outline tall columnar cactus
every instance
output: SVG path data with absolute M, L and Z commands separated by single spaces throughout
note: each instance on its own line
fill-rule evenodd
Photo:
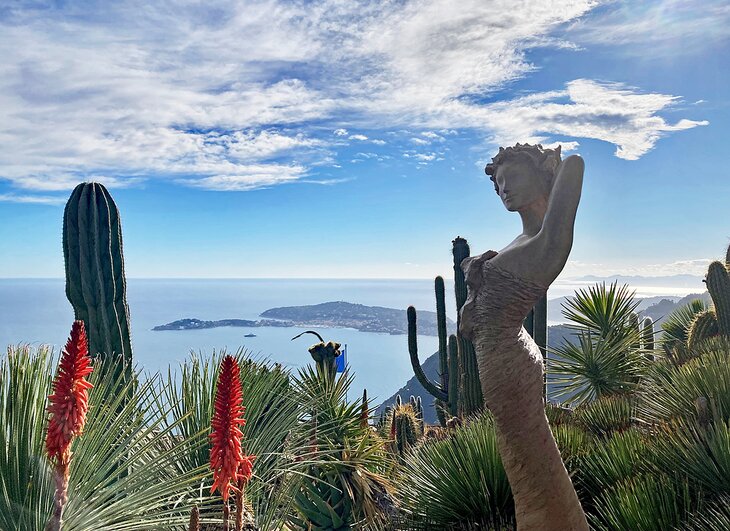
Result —
M 81 183 L 74 189 L 65 207 L 63 226 L 63 243 L 67 297 L 74 309 L 75 319 L 85 322 L 89 343 L 89 351 L 92 356 L 100 356 L 104 359 L 122 360 L 126 365 L 116 365 L 114 371 L 118 376 L 122 366 L 127 367 L 127 374 L 131 374 L 132 349 L 131 344 L 129 311 L 127 303 L 121 227 L 119 210 L 105 187 L 98 183 Z M 101 367 L 109 368 L 111 364 L 105 364 Z
M 467 297 L 467 288 L 464 271 L 461 265 L 464 259 L 470 256 L 470 249 L 466 239 L 457 236 L 452 243 L 453 262 L 457 316 L 457 328 L 458 354 L 460 366 L 460 411 L 464 414 L 469 415 L 483 409 L 484 404 L 475 351 L 473 344 L 460 333 L 461 311 Z

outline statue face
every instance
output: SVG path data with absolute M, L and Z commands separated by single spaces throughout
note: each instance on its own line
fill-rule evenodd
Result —
M 506 161 L 498 166 L 495 178 L 499 190 L 499 194 L 506 209 L 512 212 L 521 210 L 541 199 L 547 199 L 549 195 L 549 190 L 544 178 L 529 163 L 518 160 Z

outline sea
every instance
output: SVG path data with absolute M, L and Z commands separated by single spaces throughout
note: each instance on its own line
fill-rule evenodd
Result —
M 306 349 L 317 341 L 314 336 L 306 335 L 292 342 L 292 337 L 307 329 L 272 327 L 242 328 L 227 327 L 199 330 L 153 331 L 153 327 L 183 318 L 210 320 L 234 318 L 256 320 L 264 310 L 276 307 L 306 305 L 332 301 L 339 301 L 404 309 L 413 304 L 417 309 L 435 311 L 433 280 L 258 279 L 128 279 L 128 290 L 134 361 L 148 373 L 174 369 L 194 352 L 205 356 L 224 350 L 232 352 L 244 347 L 253 357 L 279 362 L 295 371 L 313 361 Z M 65 297 L 64 279 L 0 279 L 0 348 L 14 344 L 51 345 L 57 350 L 65 343 L 73 318 L 72 308 Z M 346 346 L 348 362 L 355 375 L 353 398 L 366 388 L 374 403 L 390 396 L 413 376 L 407 346 L 407 336 L 365 332 L 347 328 L 317 328 L 323 339 L 337 341 Z M 437 337 L 418 336 L 419 353 L 422 361 L 438 349 Z M 447 281 L 447 315 L 455 321 L 456 313 L 452 282 Z M 549 294 L 550 298 L 572 294 L 576 286 L 560 282 Z M 653 288 L 639 294 L 645 296 L 668 293 L 665 289 Z

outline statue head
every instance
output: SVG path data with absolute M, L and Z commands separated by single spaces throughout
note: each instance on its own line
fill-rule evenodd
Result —
M 495 190 L 500 197 L 508 211 L 518 211 L 541 199 L 547 200 L 550 194 L 557 169 L 561 161 L 561 146 L 554 149 L 543 148 L 540 144 L 534 145 L 517 143 L 514 147 L 500 148 L 499 152 L 485 168 L 485 172 L 494 183 Z

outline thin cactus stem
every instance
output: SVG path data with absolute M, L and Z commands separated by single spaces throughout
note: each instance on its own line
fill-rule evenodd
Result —
M 410 306 L 407 311 L 408 325 L 408 344 L 411 363 L 415 376 L 427 392 L 439 400 L 447 401 L 448 397 L 446 392 L 428 379 L 422 368 L 418 357 L 417 336 L 417 332 L 416 311 L 414 307 Z
M 706 279 L 707 288 L 713 301 L 714 309 L 717 321 L 719 333 L 724 336 L 730 337 L 730 272 L 723 263 L 715 260 L 709 267 Z
M 436 276 L 435 281 L 436 311 L 438 336 L 439 342 L 439 370 L 442 389 L 448 389 L 448 380 L 449 376 L 448 367 L 448 345 L 445 300 L 445 290 L 444 281 L 441 276 Z

